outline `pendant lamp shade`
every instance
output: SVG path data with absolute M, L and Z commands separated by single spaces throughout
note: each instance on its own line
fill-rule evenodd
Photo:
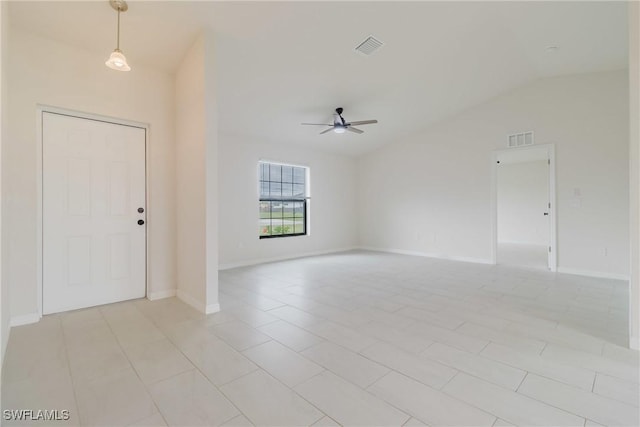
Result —
M 125 56 L 119 49 L 115 49 L 111 54 L 109 58 L 105 63 L 109 68 L 119 71 L 130 71 L 131 67 L 128 64 Z
M 110 4 L 117 12 L 117 40 L 116 47 L 108 59 L 105 63 L 106 66 L 114 70 L 121 71 L 130 71 L 131 69 L 125 56 L 120 49 L 120 13 L 128 10 L 128 4 L 123 0 L 110 0 Z

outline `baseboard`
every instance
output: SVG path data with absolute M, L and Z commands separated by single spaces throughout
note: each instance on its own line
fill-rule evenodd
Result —
M 463 262 L 493 265 L 493 262 L 489 259 L 455 256 L 443 254 L 398 249 L 370 247 L 368 246 L 362 246 L 357 249 L 372 251 L 407 255 L 424 257 Z
M 206 312 L 205 304 L 201 302 L 197 299 L 191 295 L 179 289 L 178 289 L 176 294 L 179 299 L 185 303 L 189 305 L 198 311 L 204 313 Z
M 170 290 L 165 290 L 161 291 L 151 292 L 147 295 L 147 299 L 153 301 L 161 299 L 168 298 L 176 296 L 177 291 L 175 290 L 177 289 L 168 289 Z
M 343 248 L 319 251 L 301 253 L 292 255 L 288 255 L 279 257 L 265 258 L 241 261 L 232 263 L 219 264 L 218 269 L 220 270 L 224 270 L 247 266 L 256 265 L 273 262 L 316 256 L 345 252 L 357 249 L 357 247 L 346 247 L 348 248 Z
M 9 325 L 6 330 L 7 331 L 2 331 L 2 340 L 0 352 L 0 367 L 4 360 L 5 354 L 6 356 L 6 351 L 10 337 L 11 333 L 11 328 Z
M 36 323 L 40 320 L 41 316 L 37 313 L 30 313 L 23 315 L 15 316 L 11 317 L 10 322 L 10 327 L 14 327 L 19 326 Z
M 215 313 L 220 311 L 220 306 L 218 303 L 212 304 L 207 305 L 191 295 L 179 289 L 175 293 L 180 300 L 192 307 L 198 311 L 205 314 L 210 314 Z
M 630 276 L 622 274 L 582 270 L 563 267 L 558 267 L 557 272 L 560 273 L 576 275 L 598 278 L 619 280 L 628 281 Z
M 217 303 L 213 304 L 206 305 L 205 314 L 209 314 L 216 313 L 220 311 L 220 305 Z

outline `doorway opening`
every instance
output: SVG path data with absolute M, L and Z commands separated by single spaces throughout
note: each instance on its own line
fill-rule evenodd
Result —
M 494 151 L 493 159 L 494 182 L 493 189 L 494 200 L 493 205 L 494 222 L 493 245 L 493 262 L 497 264 L 555 271 L 556 267 L 555 216 L 555 191 L 554 146 L 550 144 Z

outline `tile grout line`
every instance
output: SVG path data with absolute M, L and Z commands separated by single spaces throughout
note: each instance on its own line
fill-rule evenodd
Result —
M 523 393 L 517 392 L 521 395 L 533 400 L 537 402 L 559 410 L 575 416 L 579 418 L 587 419 L 587 417 L 572 411 L 541 400 Z M 562 385 L 564 385 L 563 383 L 555 380 L 544 377 L 549 381 L 556 382 Z M 588 393 L 588 391 L 574 387 L 572 387 L 582 391 Z M 615 401 L 619 403 L 623 402 L 616 401 Z M 536 375 L 535 373 L 531 375 Z M 612 398 L 608 400 L 613 400 Z
M 542 355 L 546 349 L 548 345 L 548 342 L 545 342 L 543 347 L 538 354 L 538 356 L 542 356 Z
M 101 309 L 99 309 L 100 315 L 104 320 L 107 326 L 115 338 L 118 345 L 121 351 L 129 364 L 132 371 L 133 371 L 140 382 L 142 384 L 147 395 L 162 418 L 167 425 L 168 425 L 167 421 L 164 417 L 150 391 L 148 388 L 147 384 L 143 381 L 135 367 L 131 361 L 125 349 L 115 333 L 110 323 L 103 313 Z M 140 313 L 143 317 L 149 320 L 145 313 L 141 312 L 138 307 L 134 304 L 132 304 L 136 311 Z M 135 422 L 143 420 L 144 418 L 134 421 Z M 160 332 L 164 334 L 165 334 L 161 331 Z
M 407 422 L 411 419 L 411 415 L 406 413 L 405 411 L 399 408 L 383 399 L 368 392 L 367 388 L 376 383 L 378 381 L 385 376 L 392 372 L 396 372 L 394 370 L 384 365 L 381 365 L 377 362 L 371 361 L 390 370 L 386 373 L 380 378 L 374 381 L 370 386 L 363 388 L 355 384 L 341 376 L 324 367 L 320 365 L 324 370 L 308 378 L 300 383 L 296 385 L 296 387 L 307 382 L 316 377 L 321 375 L 326 372 L 330 372 L 331 374 L 336 376 L 344 381 L 365 392 L 385 402 L 398 410 L 402 413 L 408 416 Z M 360 352 L 356 352 L 332 341 L 327 339 L 323 337 L 319 337 L 328 342 L 330 342 L 344 349 L 369 360 L 366 356 L 362 355 Z M 298 394 L 294 387 L 289 387 L 271 375 L 265 370 L 263 368 L 259 368 L 266 373 L 271 376 L 276 380 L 282 383 L 284 386 L 289 388 L 306 401 L 307 399 Z M 372 346 L 380 343 L 377 339 L 375 342 L 359 351 L 363 351 Z M 320 412 L 325 413 L 322 411 L 310 402 L 309 403 L 313 406 L 317 408 Z M 361 333 L 357 330 L 350 327 L 348 327 L 356 332 Z M 286 307 L 297 308 L 287 304 Z M 307 331 L 315 336 L 317 336 L 311 331 Z M 288 323 L 290 323 L 283 319 L 282 320 Z M 311 315 L 316 316 L 312 312 Z M 294 325 L 292 325 L 298 327 L 300 326 Z M 306 331 L 306 329 L 300 328 Z M 234 382 L 232 381 L 226 384 Z
M 437 393 L 441 393 L 461 404 L 475 408 L 486 414 L 494 417 L 497 419 L 499 417 L 483 408 L 480 408 L 472 404 L 462 400 L 457 397 L 447 393 L 443 390 L 446 385 L 439 389 L 435 387 L 425 384 L 419 381 L 414 378 L 397 371 L 392 370 L 370 385 L 366 390 L 370 393 L 375 396 L 404 413 L 406 413 L 404 410 L 398 407 L 394 404 L 381 397 L 379 397 L 368 390 L 385 377 L 392 373 L 395 373 L 418 383 L 433 390 Z M 454 378 L 460 374 L 459 370 L 447 383 L 451 382 Z M 410 416 L 420 420 L 426 424 L 428 424 L 427 422 L 420 419 L 410 414 Z
M 306 402 L 315 409 L 323 415 L 312 423 L 315 424 L 325 416 L 330 417 L 323 411 L 311 402 L 307 400 L 304 396 L 300 395 L 295 389 L 285 384 L 277 378 L 272 375 L 267 371 L 260 366 L 256 365 L 259 368 L 225 384 L 225 386 L 230 384 L 242 378 L 254 373 L 259 370 L 274 380 L 279 383 L 287 389 Z M 307 379 L 296 386 L 296 387 L 320 375 L 324 372 L 326 372 L 326 369 Z M 220 388 L 220 391 L 227 399 L 233 403 L 226 393 Z M 247 415 L 243 413 L 247 418 L 247 419 L 252 420 Z
M 327 341 L 326 339 L 315 334 L 305 329 L 291 323 L 283 319 L 278 320 L 281 321 L 292 327 L 294 327 L 317 338 L 320 342 L 312 344 L 299 350 L 296 350 L 284 343 L 273 337 L 267 333 L 260 330 L 262 326 L 256 329 L 261 333 L 270 337 L 272 340 L 277 342 L 295 352 L 300 353 L 323 342 Z
M 256 366 L 256 369 L 244 374 L 239 377 L 218 386 L 211 381 L 191 360 L 186 354 L 184 354 L 180 348 L 174 345 L 194 367 L 197 370 L 201 373 L 203 377 L 223 395 L 227 401 L 228 401 L 246 418 L 250 420 L 252 419 L 246 414 L 227 396 L 221 388 L 254 373 L 259 370 L 265 373 L 304 400 L 319 411 L 324 416 L 313 422 L 317 422 L 327 415 L 321 410 L 295 391 L 293 387 L 290 387 L 271 375 L 268 371 L 249 359 L 248 360 Z M 267 342 L 260 343 L 241 351 L 238 350 L 225 341 L 220 337 L 216 336 L 216 338 L 224 342 L 232 348 L 236 352 L 244 357 L 246 357 L 242 352 L 252 348 L 266 343 Z M 313 376 L 315 377 L 326 371 L 323 367 L 323 371 Z M 237 415 L 229 420 L 225 421 L 225 423 L 236 417 Z M 304 381 L 305 382 L 314 377 L 311 377 Z M 268 342 L 274 341 L 271 338 Z M 249 325 L 253 329 L 258 329 L 253 327 Z
M 520 388 L 529 374 L 529 372 L 527 371 L 525 371 L 525 374 L 519 384 L 515 391 L 517 393 Z
M 518 394 L 519 396 L 524 397 L 538 403 L 555 409 L 560 411 L 577 417 L 578 418 L 585 418 L 584 416 L 580 415 L 559 407 L 553 405 L 535 398 L 519 392 L 507 389 L 503 387 L 495 385 L 509 392 Z M 487 410 L 475 405 L 474 403 L 468 402 L 460 399 L 455 396 L 448 393 L 444 390 L 441 390 L 450 397 L 473 407 L 487 413 L 511 423 L 516 424 L 508 419 L 496 415 L 487 411 Z M 486 381 L 476 376 L 470 375 L 475 378 L 482 381 Z
M 169 337 L 167 337 L 164 331 L 158 328 L 160 331 L 166 338 L 194 368 L 192 369 L 199 372 L 202 377 L 218 391 L 238 412 L 246 418 L 251 421 L 249 417 L 237 407 L 235 403 L 228 398 L 217 385 L 210 380 L 205 373 L 201 371 L 199 367 L 183 352 L 181 348 L 174 343 Z M 185 371 L 180 373 L 171 376 L 171 377 L 160 380 L 154 383 L 155 384 L 182 374 L 189 371 Z M 153 319 L 146 315 L 146 314 L 141 311 L 142 315 L 153 322 Z M 149 395 L 157 408 L 157 404 L 153 398 L 152 394 L 148 391 Z M 230 421 L 239 415 L 235 415 L 222 423 L 225 423 Z M 158 407 L 158 411 L 164 419 L 164 416 Z M 168 426 L 169 424 L 165 418 L 165 422 Z M 215 339 L 221 339 L 217 335 Z M 147 385 L 143 383 L 143 384 L 147 390 Z M 232 349 L 237 352 L 236 348 Z M 137 306 L 136 309 L 140 311 Z M 206 315 L 203 317 L 206 319 Z
M 78 421 L 79 425 L 82 425 L 82 420 L 80 415 L 80 411 L 77 397 L 76 388 L 76 383 L 74 378 L 71 372 L 71 365 L 69 357 L 69 351 L 67 343 L 67 338 L 62 323 L 62 319 L 58 318 L 63 339 L 63 345 L 65 350 L 65 354 L 67 365 L 67 369 L 69 377 L 71 381 L 73 395 L 77 413 L 78 413 Z M 102 318 L 102 313 L 100 313 L 100 314 Z

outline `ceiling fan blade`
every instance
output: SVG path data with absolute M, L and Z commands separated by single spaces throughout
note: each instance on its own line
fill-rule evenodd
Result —
M 333 124 L 327 124 L 311 123 L 301 123 L 301 125 L 308 125 L 325 126 L 333 126 Z
M 349 126 L 345 128 L 347 129 L 345 130 L 359 134 L 363 134 L 361 133 L 365 132 L 359 129 L 354 128 L 350 126 Z
M 333 126 L 330 126 L 332 127 L 321 132 L 320 133 L 320 134 L 324 134 L 333 130 Z
M 357 125 L 374 124 L 379 122 L 376 120 L 365 120 L 363 121 L 356 121 L 348 123 L 351 125 Z

